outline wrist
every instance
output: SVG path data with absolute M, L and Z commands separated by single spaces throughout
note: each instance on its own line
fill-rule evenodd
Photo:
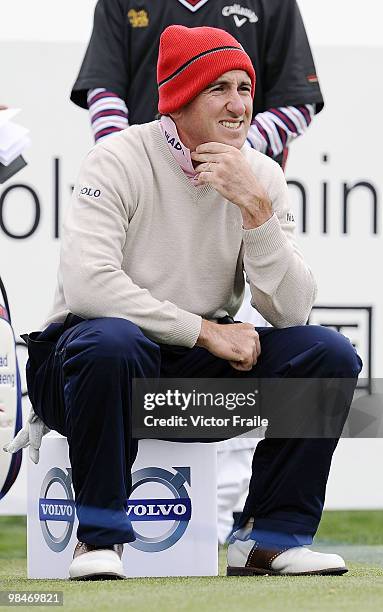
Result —
M 207 348 L 213 332 L 213 329 L 212 329 L 215 324 L 214 323 L 204 319 L 202 319 L 202 321 L 200 333 L 197 340 L 196 345 L 205 348 Z
M 253 229 L 259 227 L 270 219 L 273 214 L 271 202 L 268 198 L 254 198 L 251 202 L 241 207 L 242 220 L 244 229 Z

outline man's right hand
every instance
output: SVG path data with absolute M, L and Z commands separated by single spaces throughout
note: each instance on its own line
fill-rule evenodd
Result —
M 214 355 L 222 359 L 229 361 L 233 368 L 242 371 L 249 371 L 256 363 L 261 351 L 259 336 L 252 324 L 248 323 L 242 323 L 222 325 L 203 319 L 200 333 L 196 345 L 204 348 Z

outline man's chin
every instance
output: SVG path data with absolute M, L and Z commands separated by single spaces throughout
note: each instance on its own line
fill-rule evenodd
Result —
M 222 133 L 221 129 L 217 135 L 217 142 L 218 142 L 232 146 L 236 148 L 241 149 L 246 141 L 247 133 L 242 129 L 237 130 L 239 131 L 233 130 L 231 134 L 227 128 L 226 133 Z
M 234 137 L 230 137 L 225 140 L 225 142 L 222 141 L 223 144 L 226 144 L 234 147 L 240 149 L 242 148 L 246 140 L 246 136 L 240 135 L 239 134 Z

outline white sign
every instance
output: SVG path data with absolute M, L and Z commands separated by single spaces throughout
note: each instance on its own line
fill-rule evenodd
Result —
M 380 75 L 383 56 L 383 48 L 353 47 L 317 47 L 315 56 L 326 103 L 324 111 L 314 119 L 306 135 L 292 144 L 287 166 L 287 176 L 298 229 L 298 242 L 317 279 L 319 289 L 317 305 L 334 309 L 323 318 L 324 310 L 313 314 L 313 321 L 344 326 L 342 332 L 350 335 L 363 355 L 365 376 L 383 377 L 383 299 L 379 271 L 382 254 L 382 188 L 381 155 L 382 127 L 378 120 L 370 118 L 368 127 L 360 130 L 360 124 L 367 121 L 364 110 L 383 97 L 383 81 L 370 75 Z M 9 293 L 16 335 L 38 329 L 52 304 L 56 277 L 62 220 L 81 161 L 93 143 L 87 113 L 69 102 L 69 94 L 84 52 L 83 44 L 77 43 L 6 42 L 0 44 L 0 55 L 9 59 L 2 66 L 3 103 L 23 109 L 17 119 L 30 129 L 33 145 L 26 155 L 28 166 L 0 188 L 0 249 L 1 273 Z M 370 443 L 359 440 L 350 445 L 363 466 L 364 493 L 360 497 L 360 504 L 375 503 L 376 476 L 365 458 Z M 343 496 L 344 508 L 355 507 L 355 496 L 350 496 L 350 490 L 361 490 L 350 469 L 350 479 L 339 478 L 336 485 Z M 381 449 L 371 464 L 375 467 L 381 463 Z M 371 334 L 367 332 L 367 312 L 371 312 Z M 36 92 L 44 92 L 44 103 L 37 102 Z M 364 308 L 346 313 L 343 307 Z
M 179 443 L 151 440 L 144 440 L 139 442 L 139 452 L 132 471 L 133 490 L 129 500 L 127 511 L 138 539 L 124 547 L 123 563 L 127 577 L 158 576 L 206 576 L 217 575 L 218 567 L 216 489 L 216 448 L 214 444 Z M 77 519 L 75 515 L 73 486 L 66 439 L 57 434 L 50 434 L 43 440 L 39 464 L 35 465 L 28 459 L 28 578 L 66 578 L 76 542 Z

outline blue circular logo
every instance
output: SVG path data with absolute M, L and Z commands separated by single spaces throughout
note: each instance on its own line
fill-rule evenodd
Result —
M 64 471 L 58 467 L 54 467 L 48 471 L 44 479 L 41 487 L 39 503 L 39 518 L 43 536 L 49 548 L 55 552 L 60 552 L 64 550 L 68 544 L 71 538 L 75 517 L 75 511 L 72 485 L 71 470 Z M 60 521 L 66 523 L 64 531 L 60 536 L 55 536 L 49 528 L 49 521 Z M 65 498 L 53 498 L 49 497 L 49 491 L 54 483 L 59 484 L 64 491 Z
M 191 517 L 191 500 L 185 486 L 186 481 L 190 486 L 190 467 L 176 467 L 174 473 L 159 467 L 149 467 L 138 470 L 132 474 L 132 493 L 145 483 L 155 482 L 164 485 L 171 493 L 173 497 L 165 499 L 128 499 L 128 516 L 133 521 L 173 521 L 172 526 L 159 536 L 153 537 L 148 537 L 141 534 L 135 529 L 136 540 L 128 544 L 134 548 L 147 552 L 159 552 L 169 548 L 179 541 L 186 530 Z

